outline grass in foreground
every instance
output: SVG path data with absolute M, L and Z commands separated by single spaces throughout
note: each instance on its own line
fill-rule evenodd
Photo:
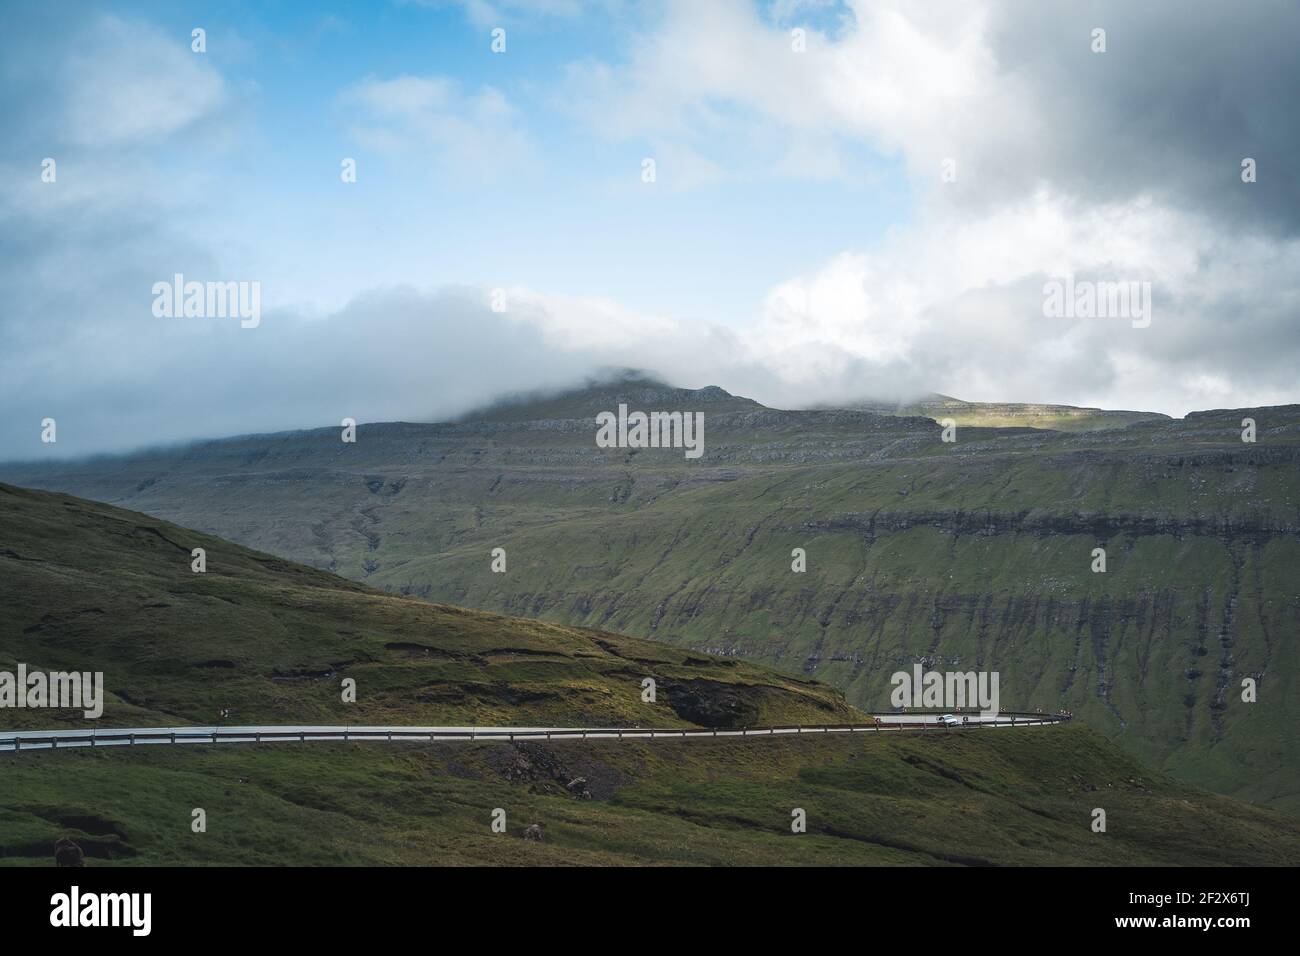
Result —
M 89 853 L 88 865 L 646 864 L 667 865 L 1100 865 L 1295 864 L 1300 861 L 1300 823 L 1289 816 L 1186 788 L 1163 776 L 1152 776 L 1098 734 L 1080 726 L 949 734 L 753 740 L 721 739 L 683 743 L 598 741 L 513 745 L 294 744 L 174 747 L 33 753 L 0 757 L 0 863 L 49 865 L 55 840 L 69 834 Z M 191 811 L 200 806 L 207 812 L 208 832 L 191 833 Z M 491 833 L 491 813 L 498 806 L 507 812 L 508 833 Z M 790 833 L 793 808 L 807 810 L 808 833 Z M 1090 829 L 1094 807 L 1107 810 L 1107 833 Z M 533 822 L 545 830 L 541 843 L 521 838 Z

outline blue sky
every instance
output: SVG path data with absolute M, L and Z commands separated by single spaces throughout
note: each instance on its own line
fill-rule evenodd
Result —
M 740 325 L 757 312 L 770 283 L 823 262 L 843 249 L 868 245 L 909 214 L 909 188 L 899 160 L 859 144 L 842 144 L 853 165 L 849 175 L 830 179 L 786 174 L 767 165 L 780 149 L 711 143 L 710 158 L 735 170 L 734 178 L 707 184 L 677 182 L 671 158 L 657 158 L 655 186 L 641 183 L 641 161 L 656 154 L 654 137 L 603 135 L 600 125 L 567 109 L 561 91 L 570 64 L 621 61 L 645 11 L 592 7 L 583 17 L 501 15 L 507 52 L 491 52 L 491 27 L 458 4 L 339 4 L 157 5 L 144 8 L 150 22 L 183 39 L 196 24 L 208 30 L 207 58 L 231 88 L 239 141 L 210 154 L 204 142 L 176 150 L 175 162 L 203 165 L 219 179 L 205 198 L 220 216 L 233 244 L 250 243 L 250 263 L 278 265 L 269 301 L 323 309 L 340 308 L 358 289 L 377 284 L 525 286 L 566 294 L 610 297 L 633 309 Z M 510 106 L 510 129 L 517 132 L 526 152 L 482 174 L 448 163 L 436 145 L 378 149 L 355 134 L 359 120 L 347 97 L 359 84 L 404 78 L 446 78 L 463 99 L 496 90 Z M 357 184 L 340 183 L 339 161 L 355 157 L 359 172 Z
M 378 0 L 368 3 L 0 3 L 0 284 L 8 296 L 0 337 L 0 458 L 82 453 L 224 434 L 363 420 L 452 416 L 507 391 L 563 387 L 610 368 L 639 367 L 682 386 L 717 385 L 780 407 L 941 392 L 973 400 L 1051 402 L 1169 411 L 1296 402 L 1300 343 L 1300 129 L 1291 104 L 1300 69 L 1289 39 L 1300 29 L 1300 8 L 1283 0 L 1207 4 L 1191 18 L 1175 0 L 1017 3 L 988 0 L 646 0 Z M 192 281 L 259 283 L 263 315 L 255 329 L 218 317 L 158 317 L 150 289 L 179 272 Z M 1150 284 L 1153 322 L 1045 315 L 1045 286 L 1065 276 L 1092 283 Z M 46 416 L 61 420 L 58 448 L 32 442 Z M 357 182 L 340 181 L 343 158 L 356 159 Z M 491 52 L 493 28 L 506 29 L 506 52 Z M 206 52 L 191 51 L 193 28 L 206 29 Z M 1244 157 L 1258 163 L 1258 179 L 1242 180 Z M 644 159 L 656 161 L 655 183 L 641 181 Z

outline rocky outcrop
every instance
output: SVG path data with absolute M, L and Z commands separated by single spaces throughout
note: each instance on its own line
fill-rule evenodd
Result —
M 511 755 L 503 771 L 505 778 L 511 782 L 528 784 L 534 792 L 565 794 L 581 799 L 592 799 L 592 794 L 586 777 L 571 772 L 552 749 L 539 745 L 528 743 L 513 743 L 511 749 Z
M 757 723 L 759 710 L 752 698 L 736 685 L 707 680 L 682 680 L 660 679 L 659 692 L 677 716 L 700 726 L 721 729 L 737 729 Z
M 84 867 L 84 853 L 80 846 L 70 839 L 65 837 L 58 840 L 55 845 L 54 854 L 56 865 L 60 867 Z
M 1300 524 L 1265 514 L 1243 516 L 1166 517 L 1118 512 L 1087 514 L 1048 514 L 1030 511 L 1011 513 L 1003 512 L 903 510 L 883 511 L 869 513 L 847 514 L 807 521 L 800 527 L 809 532 L 853 532 L 872 542 L 878 535 L 922 527 L 933 528 L 952 535 L 1032 535 L 1040 537 L 1067 535 L 1085 535 L 1101 541 L 1121 535 L 1147 536 L 1168 535 L 1177 538 L 1208 536 L 1260 543 L 1273 536 L 1300 536 Z

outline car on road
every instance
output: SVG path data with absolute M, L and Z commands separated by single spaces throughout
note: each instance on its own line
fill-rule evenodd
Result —
M 939 722 L 946 726 L 958 726 L 961 724 L 961 720 L 953 714 L 944 714 L 939 717 Z

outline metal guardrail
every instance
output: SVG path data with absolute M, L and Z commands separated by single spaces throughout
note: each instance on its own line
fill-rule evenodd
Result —
M 869 715 L 890 718 L 886 723 L 772 726 L 734 729 L 699 728 L 425 727 L 401 726 L 238 726 L 78 729 L 46 731 L 0 731 L 0 753 L 80 747 L 194 743 L 200 744 L 328 741 L 332 742 L 397 741 L 431 742 L 590 739 L 679 739 L 818 734 L 830 733 L 959 732 L 979 728 L 1048 725 L 1070 720 L 1066 716 L 1023 713 L 1005 714 L 996 718 L 952 725 L 936 721 L 906 721 L 899 718 L 916 715 L 887 714 Z

